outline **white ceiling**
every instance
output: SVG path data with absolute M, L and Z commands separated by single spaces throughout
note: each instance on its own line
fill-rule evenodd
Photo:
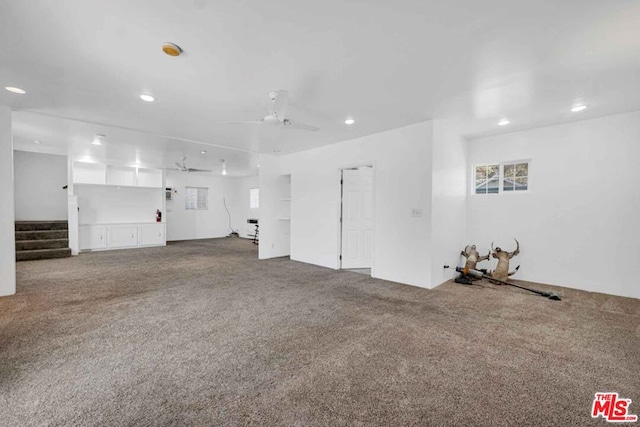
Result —
M 237 173 L 255 173 L 256 153 L 295 152 L 438 117 L 454 118 L 467 138 L 640 109 L 640 2 L 631 0 L 540 0 L 532 1 L 496 0 L 389 0 L 303 2 L 291 0 L 252 1 L 230 0 L 157 0 L 151 1 L 105 0 L 7 0 L 0 3 L 0 86 L 16 86 L 27 90 L 26 96 L 0 91 L 0 103 L 15 109 L 16 147 L 29 150 L 36 138 L 44 142 L 36 150 L 65 150 L 76 157 L 91 155 L 121 162 L 133 161 L 132 153 L 151 165 L 169 166 L 185 153 L 192 161 L 206 143 L 209 157 L 190 167 L 213 167 L 222 157 L 239 163 Z M 289 117 L 320 127 L 319 133 L 272 128 L 265 125 L 224 124 L 228 121 L 255 120 L 267 114 L 269 90 L 289 90 Z M 162 42 L 172 41 L 184 48 L 184 55 L 174 59 L 161 53 Z M 107 145 L 118 144 L 119 149 L 89 145 L 94 133 L 107 133 Z M 579 101 L 590 107 L 582 113 L 569 113 L 570 106 Z M 150 92 L 158 101 L 144 104 L 137 96 Z M 506 116 L 512 124 L 500 128 L 495 123 Z M 357 120 L 351 127 L 342 123 L 347 116 Z

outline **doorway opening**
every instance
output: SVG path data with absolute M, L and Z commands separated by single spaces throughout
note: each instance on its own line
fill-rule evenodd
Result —
M 358 167 L 342 169 L 341 188 L 341 215 L 340 220 L 341 240 L 340 261 L 341 269 L 352 271 L 358 273 L 370 275 L 373 267 L 374 241 L 374 202 L 373 198 L 374 182 L 373 166 L 366 165 Z

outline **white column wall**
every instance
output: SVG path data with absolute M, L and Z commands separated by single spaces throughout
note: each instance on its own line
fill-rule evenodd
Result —
M 14 295 L 16 290 L 15 232 L 14 219 L 14 189 L 12 123 L 11 109 L 0 105 L 0 185 L 2 185 L 2 201 L 0 204 L 0 296 Z
M 466 244 L 467 236 L 468 161 L 468 141 L 460 135 L 460 128 L 454 121 L 443 119 L 434 119 L 432 194 L 432 240 L 431 255 L 432 259 L 431 280 L 432 286 L 436 286 L 450 279 L 456 274 L 454 269 L 460 262 L 460 252 Z M 449 265 L 451 269 L 445 269 L 444 265 Z
M 374 277 L 422 287 L 431 287 L 430 263 L 431 232 L 432 122 L 429 121 L 282 157 L 281 171 L 291 172 L 291 259 L 332 268 L 339 268 L 340 234 L 340 204 L 341 198 L 340 169 L 365 165 L 374 165 L 374 261 L 372 271 Z M 267 192 L 266 188 L 261 182 L 261 191 Z M 266 242 L 261 238 L 261 249 Z M 263 211 L 267 218 L 270 213 Z

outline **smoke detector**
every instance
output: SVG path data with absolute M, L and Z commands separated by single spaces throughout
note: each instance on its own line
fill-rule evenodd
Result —
M 163 44 L 162 48 L 163 52 L 170 56 L 174 56 L 175 57 L 179 56 L 182 52 L 182 50 L 178 45 L 171 43 L 166 42 L 168 43 Z

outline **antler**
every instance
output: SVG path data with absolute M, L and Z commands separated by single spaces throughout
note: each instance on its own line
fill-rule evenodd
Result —
M 494 242 L 492 240 L 491 247 L 491 251 L 494 252 L 495 252 L 494 246 Z
M 469 255 L 467 250 L 469 246 L 468 244 L 467 247 L 466 245 L 463 251 L 461 251 L 461 256 L 466 257 L 464 258 L 468 258 Z
M 519 244 L 518 240 L 514 237 L 514 239 L 516 242 L 517 246 L 515 251 L 514 251 L 509 255 L 514 256 L 515 256 L 519 254 Z

